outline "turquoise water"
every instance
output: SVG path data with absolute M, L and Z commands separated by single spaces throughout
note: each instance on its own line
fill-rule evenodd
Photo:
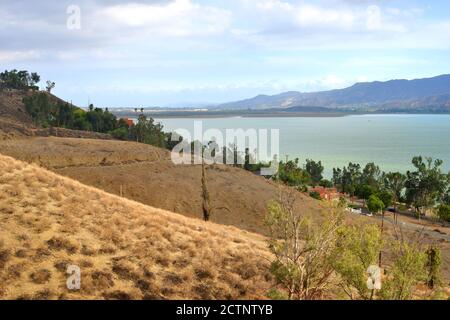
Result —
M 321 161 L 325 167 L 325 173 L 329 178 L 333 167 L 344 166 L 350 161 L 364 165 L 369 162 L 374 162 L 386 171 L 405 171 L 411 168 L 411 160 L 413 156 L 418 155 L 428 156 L 443 159 L 445 171 L 450 170 L 450 115 L 359 115 L 355 116 L 338 117 L 240 118 L 220 118 L 192 119 L 182 118 L 158 119 L 164 126 L 165 131 L 170 131 L 180 128 L 185 128 L 192 132 L 194 120 L 202 120 L 204 130 L 209 128 L 226 129 L 248 128 L 261 129 L 280 129 L 280 146 L 281 160 L 288 154 L 290 159 L 298 157 L 302 163 L 308 158 Z

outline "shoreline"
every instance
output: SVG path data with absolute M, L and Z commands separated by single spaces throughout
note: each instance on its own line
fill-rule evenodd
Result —
M 144 112 L 144 115 L 148 117 L 161 119 L 180 118 L 192 119 L 193 118 L 335 118 L 351 116 L 372 115 L 450 115 L 450 113 L 434 113 L 384 112 L 256 112 L 237 112 L 193 111 L 174 111 L 152 112 Z M 112 113 L 121 118 L 137 118 L 141 113 L 125 112 L 115 112 L 111 110 Z

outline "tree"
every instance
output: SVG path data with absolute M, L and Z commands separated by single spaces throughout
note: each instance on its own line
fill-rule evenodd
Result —
M 293 161 L 289 160 L 285 163 L 280 161 L 279 165 L 278 178 L 285 183 L 291 186 L 300 186 L 309 184 L 311 177 L 306 171 L 299 167 L 299 159 L 297 158 Z
M 442 160 L 434 160 L 431 158 L 425 158 L 425 163 L 423 158 L 419 156 L 413 158 L 412 162 L 416 170 L 407 172 L 407 178 L 405 182 L 407 202 L 414 206 L 418 214 L 419 218 L 426 213 L 429 208 L 435 205 L 437 200 L 439 200 L 446 191 L 448 184 L 447 176 L 441 172 Z
M 373 189 L 378 191 L 380 187 L 381 176 L 381 172 L 379 167 L 373 163 L 368 163 L 364 168 L 362 172 L 361 177 L 360 183 L 366 185 L 368 185 L 373 188 Z
M 372 187 L 369 185 L 361 185 L 356 187 L 356 195 L 360 198 L 366 200 L 368 200 L 370 196 L 376 193 L 376 192 L 373 187 Z
M 427 277 L 427 270 L 426 266 L 427 258 L 426 252 L 422 248 L 419 241 L 410 241 L 406 240 L 403 237 L 399 240 L 398 238 L 390 243 L 391 253 L 393 262 L 388 271 L 388 276 L 384 279 L 382 288 L 380 291 L 380 298 L 390 300 L 410 300 L 414 291 L 415 286 L 420 282 L 425 281 Z
M 341 226 L 339 233 L 336 255 L 333 260 L 333 265 L 335 270 L 342 280 L 342 287 L 346 295 L 351 299 L 357 298 L 367 300 L 372 299 L 374 294 L 374 290 L 369 289 L 367 285 L 367 271 L 369 267 L 376 264 L 383 244 L 382 242 L 380 229 L 376 225 L 370 224 L 357 225 Z
M 50 92 L 54 89 L 55 85 L 55 82 L 53 82 L 49 80 L 47 80 L 46 83 L 46 90 L 48 93 L 52 93 Z
M 280 193 L 278 201 L 272 201 L 269 205 L 266 220 L 271 236 L 269 242 L 269 247 L 275 258 L 271 265 L 271 272 L 280 286 L 287 290 L 289 299 L 316 299 L 321 298 L 331 281 L 333 273 L 331 258 L 334 254 L 338 230 L 342 224 L 342 218 L 341 211 L 334 209 L 323 223 L 315 223 L 294 209 L 295 198 L 291 192 L 285 193 Z
M 35 85 L 40 81 L 40 76 L 34 72 L 30 74 L 28 71 L 24 70 L 19 71 L 15 69 L 9 71 L 5 70 L 4 72 L 0 73 L 0 88 L 19 89 L 19 90 L 24 89 L 31 88 L 36 89 Z
M 342 169 L 338 168 L 333 168 L 333 172 L 332 181 L 333 185 L 339 190 L 343 192 L 342 179 Z
M 250 171 L 252 167 L 251 164 L 253 159 L 251 157 L 250 153 L 249 148 L 245 148 L 244 166 L 244 169 L 248 171 Z
M 359 164 L 349 163 L 348 166 L 341 169 L 339 168 L 333 168 L 333 183 L 341 192 L 349 194 L 350 196 L 354 196 L 358 184 L 359 184 L 361 176 L 361 168 Z
M 138 119 L 137 124 L 133 125 L 131 129 L 131 134 L 134 139 L 138 142 L 144 143 L 160 147 L 165 147 L 165 135 L 163 131 L 163 126 L 159 123 L 155 123 L 154 118 L 148 118 L 144 115 L 140 115 Z
M 391 206 L 392 204 L 393 197 L 391 193 L 385 190 L 384 190 L 382 191 L 381 191 L 377 194 L 378 198 L 382 201 L 384 205 L 384 209 L 385 209 Z
M 319 185 L 325 188 L 332 188 L 333 186 L 333 182 L 329 180 L 325 179 L 322 179 L 319 183 Z
M 382 212 L 385 206 L 383 202 L 375 195 L 371 195 L 368 200 L 367 202 L 367 206 L 368 210 L 372 213 L 377 213 Z
M 314 187 L 318 184 L 319 184 L 323 177 L 322 175 L 324 170 L 324 168 L 322 165 L 321 161 L 317 162 L 313 161 L 314 160 L 307 159 L 305 169 L 306 171 L 309 175 L 311 179 L 311 183 Z
M 403 174 L 399 172 L 390 172 L 384 175 L 384 185 L 386 189 L 390 192 L 393 198 L 394 210 L 394 220 L 397 221 L 397 204 L 400 200 L 402 196 L 405 186 L 406 176 Z
M 40 77 L 36 72 L 32 72 L 31 75 L 31 79 L 33 84 L 36 84 L 40 82 Z
M 59 113 L 59 108 L 62 104 L 56 104 L 51 101 L 46 93 L 42 92 L 35 92 L 33 95 L 27 96 L 23 98 L 23 102 L 27 112 L 32 118 L 36 125 L 39 125 L 45 127 L 53 126 L 57 125 L 58 120 L 56 117 Z
M 183 137 L 177 133 L 175 132 L 167 132 L 169 133 L 165 133 L 166 146 L 168 150 L 172 151 L 176 145 L 177 145 L 183 141 Z

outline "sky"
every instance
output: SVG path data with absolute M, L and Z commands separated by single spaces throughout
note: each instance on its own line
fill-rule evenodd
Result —
M 80 106 L 85 106 L 90 102 L 99 107 L 201 106 L 249 98 L 259 94 L 274 94 L 290 90 L 306 92 L 342 88 L 357 82 L 421 78 L 450 73 L 450 0 L 316 0 L 174 0 L 170 1 L 118 0 L 41 0 L 37 2 L 29 0 L 0 0 L 0 69 L 24 69 L 40 73 L 43 87 L 46 80 L 56 81 L 55 94 Z

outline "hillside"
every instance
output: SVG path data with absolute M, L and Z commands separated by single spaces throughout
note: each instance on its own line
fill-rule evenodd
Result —
M 191 217 L 202 218 L 201 179 L 201 169 L 199 165 L 174 165 L 170 159 L 169 151 L 142 144 L 131 142 L 60 138 L 48 137 L 50 138 L 34 138 L 0 142 L 0 149 L 3 154 L 48 168 L 53 171 L 114 194 L 120 195 L 121 187 L 123 196 L 142 203 L 182 214 Z M 207 167 L 207 177 L 212 206 L 216 208 L 210 220 L 218 223 L 235 226 L 253 232 L 266 233 L 263 221 L 266 214 L 267 202 L 278 197 L 280 186 L 270 181 L 238 168 L 217 165 Z M 320 202 L 298 192 L 298 209 L 306 214 L 319 215 L 322 209 Z
M 0 299 L 211 299 L 247 299 L 262 298 L 271 285 L 267 272 L 269 255 L 263 237 L 232 228 L 204 222 L 150 207 L 91 188 L 73 180 L 60 176 L 41 168 L 0 155 L 0 252 Z M 82 275 L 80 291 L 69 291 L 66 287 L 66 269 L 69 264 L 79 265 Z
M 352 110 L 368 111 L 398 109 L 405 111 L 430 109 L 435 112 L 450 112 L 450 75 L 442 75 L 437 77 L 411 80 L 392 80 L 384 82 L 379 81 L 362 83 L 357 83 L 350 87 L 342 89 L 328 91 L 304 93 L 295 91 L 287 92 L 272 96 L 260 95 L 250 99 L 222 104 L 216 107 L 219 109 L 261 109 L 274 108 L 305 107 L 348 108 Z
M 32 95 L 36 92 L 29 90 L 4 89 L 0 91 L 0 140 L 3 140 L 34 136 L 55 136 L 80 138 L 103 139 L 113 139 L 110 135 L 106 134 L 61 128 L 41 128 L 35 125 L 26 110 L 23 99 Z M 64 102 L 63 100 L 47 92 L 41 92 L 48 96 L 48 97 L 52 103 L 57 103 Z

